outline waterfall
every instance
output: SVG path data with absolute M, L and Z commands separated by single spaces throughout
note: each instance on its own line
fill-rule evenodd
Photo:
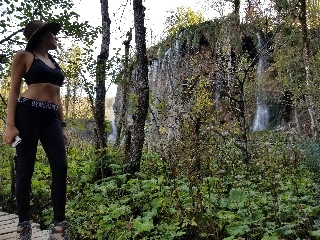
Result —
M 112 103 L 110 105 L 108 113 L 108 119 L 110 122 L 112 131 L 108 136 L 108 140 L 115 143 L 117 130 L 115 120 L 115 115 L 113 107 L 115 100 L 115 98 L 113 98 Z
M 266 130 L 268 125 L 269 113 L 269 109 L 267 105 L 260 102 L 257 102 L 255 118 L 254 117 L 253 127 L 253 131 L 257 131 Z
M 266 43 L 266 41 L 264 37 L 261 33 L 257 33 L 259 54 L 260 55 L 258 63 L 257 74 L 257 86 L 258 90 L 257 91 L 256 110 L 252 128 L 253 131 L 259 131 L 268 129 L 269 122 L 270 118 L 270 110 L 268 104 L 267 95 L 265 90 L 263 86 L 264 77 L 263 76 L 268 66 L 268 60 L 267 56 L 266 51 L 263 50 L 264 46 Z
M 116 134 L 117 129 L 116 128 L 115 122 L 113 119 L 111 122 L 112 132 L 108 137 L 109 141 L 114 142 L 115 142 Z

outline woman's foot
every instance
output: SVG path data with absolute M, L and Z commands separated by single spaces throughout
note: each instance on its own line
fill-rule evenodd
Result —
M 59 223 L 55 223 L 51 230 L 49 240 L 70 240 L 69 236 L 67 234 L 66 228 L 67 229 L 69 225 L 69 223 L 65 221 Z
M 32 232 L 32 230 L 31 225 L 29 221 L 25 221 L 23 222 L 18 224 L 17 231 L 16 240 L 31 240 Z

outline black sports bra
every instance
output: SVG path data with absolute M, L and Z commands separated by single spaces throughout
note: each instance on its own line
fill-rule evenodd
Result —
M 34 58 L 29 70 L 28 71 L 25 75 L 24 78 L 27 85 L 29 85 L 37 83 L 48 83 L 56 85 L 61 87 L 63 83 L 64 79 L 64 76 L 60 67 L 49 53 L 49 56 L 50 60 L 54 63 L 55 67 L 56 68 L 51 68 L 40 59 L 34 54 Z

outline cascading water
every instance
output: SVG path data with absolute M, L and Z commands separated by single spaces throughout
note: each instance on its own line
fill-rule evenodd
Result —
M 263 87 L 263 83 L 264 79 L 263 76 L 268 66 L 268 60 L 266 52 L 263 49 L 266 42 L 265 38 L 260 34 L 262 33 L 257 33 L 258 42 L 258 46 L 260 54 L 257 71 L 257 86 L 258 88 L 257 93 L 256 110 L 252 128 L 253 131 L 259 131 L 268 129 L 269 122 L 270 118 L 270 111 L 269 107 L 267 103 L 267 95 L 265 90 Z
M 115 142 L 116 134 L 116 126 L 114 120 L 111 121 L 111 126 L 112 130 L 111 135 L 110 133 L 108 137 L 109 141 L 114 142 Z
M 116 130 L 117 132 L 115 121 L 115 116 L 113 108 L 113 106 L 115 99 L 113 99 L 113 101 L 111 105 L 110 106 L 108 117 L 109 122 L 110 120 L 112 132 L 108 135 L 108 140 L 112 142 L 115 142 L 116 136 Z

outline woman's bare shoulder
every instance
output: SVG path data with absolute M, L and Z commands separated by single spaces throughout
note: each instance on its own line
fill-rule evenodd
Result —
M 33 60 L 33 54 L 27 51 L 23 50 L 20 50 L 15 53 L 12 64 L 15 65 L 25 66 L 25 68 L 28 68 L 32 62 Z
M 33 57 L 33 54 L 27 51 L 23 50 L 20 50 L 16 52 L 14 57 L 17 58 L 21 59 L 22 58 L 28 58 Z

